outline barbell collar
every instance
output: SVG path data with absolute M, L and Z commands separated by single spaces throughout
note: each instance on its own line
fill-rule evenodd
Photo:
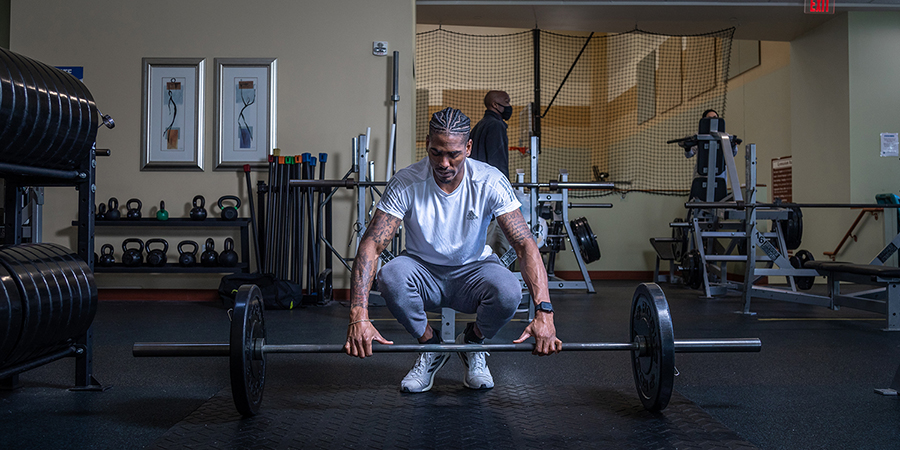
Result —
M 221 357 L 230 355 L 229 343 L 182 343 L 140 342 L 133 345 L 133 357 L 167 357 L 174 356 L 197 357 Z M 393 353 L 430 352 L 532 352 L 535 345 L 530 343 L 511 344 L 400 344 L 384 345 L 375 343 L 372 352 Z M 676 340 L 674 344 L 675 351 L 681 353 L 734 352 L 759 352 L 761 348 L 761 340 L 754 338 L 733 338 L 735 339 Z M 263 353 L 344 353 L 343 344 L 264 344 L 260 347 Z M 643 352 L 643 345 L 637 342 L 627 343 L 562 343 L 562 351 L 636 351 Z

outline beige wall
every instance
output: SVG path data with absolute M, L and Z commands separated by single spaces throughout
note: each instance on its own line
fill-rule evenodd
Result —
M 285 154 L 329 152 L 329 177 L 340 177 L 349 169 L 351 138 L 372 128 L 372 158 L 377 164 L 378 179 L 383 179 L 392 112 L 389 99 L 391 88 L 391 58 L 372 56 L 372 41 L 389 41 L 390 51 L 399 50 L 401 66 L 399 115 L 398 166 L 408 165 L 413 145 L 414 80 L 412 70 L 415 14 L 413 0 L 370 1 L 366 0 L 318 1 L 269 0 L 257 2 L 218 0 L 131 2 L 48 0 L 44 1 L 12 0 L 10 49 L 52 65 L 84 66 L 85 81 L 102 111 L 115 117 L 117 128 L 99 130 L 97 146 L 112 149 L 112 157 L 98 159 L 97 200 L 116 195 L 121 202 L 135 196 L 144 202 L 144 215 L 163 198 L 174 216 L 187 214 L 192 196 L 202 193 L 208 200 L 234 193 L 247 200 L 243 174 L 213 171 L 212 134 L 214 120 L 213 85 L 213 60 L 217 57 L 277 57 L 278 145 Z M 140 172 L 141 98 L 141 57 L 206 57 L 205 172 Z M 50 189 L 46 198 L 44 240 L 74 246 L 75 196 L 71 189 Z M 131 276 L 104 274 L 98 277 L 100 287 L 123 286 L 162 288 L 172 287 L 215 288 L 220 276 Z M 342 218 L 351 215 L 352 192 L 343 190 L 337 197 L 335 247 L 352 255 L 347 243 L 352 235 Z M 121 256 L 120 241 L 127 236 L 153 237 L 146 230 L 98 231 L 97 246 L 112 241 Z M 207 233 L 172 234 L 163 229 L 157 233 L 176 241 L 184 236 L 203 241 Z M 339 269 L 335 287 L 340 287 L 345 271 Z M 245 205 L 241 216 L 250 215 Z

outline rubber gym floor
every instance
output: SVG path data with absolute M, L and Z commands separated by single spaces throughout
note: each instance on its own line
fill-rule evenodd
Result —
M 260 415 L 242 420 L 232 405 L 227 358 L 133 358 L 130 350 L 135 341 L 227 341 L 229 320 L 221 304 L 180 302 L 100 302 L 94 325 L 94 375 L 109 389 L 103 392 L 68 392 L 74 377 L 74 361 L 69 358 L 20 374 L 20 388 L 0 393 L 0 449 L 267 448 L 661 448 L 876 449 L 900 448 L 900 399 L 876 395 L 873 389 L 889 387 L 900 363 L 900 333 L 885 332 L 883 316 L 847 309 L 835 311 L 820 307 L 764 300 L 753 301 L 754 317 L 735 313 L 742 305 L 737 295 L 707 301 L 680 285 L 661 284 L 670 304 L 676 338 L 759 337 L 764 345 L 760 353 L 676 354 L 675 392 L 667 409 L 657 415 L 643 410 L 635 393 L 628 352 L 567 353 L 543 358 L 521 353 L 495 353 L 487 359 L 497 387 L 487 391 L 472 391 L 462 387 L 463 364 L 455 357 L 437 374 L 432 392 L 412 395 L 398 392 L 399 381 L 414 362 L 413 354 L 379 354 L 363 361 L 342 355 L 269 355 L 265 390 Z M 597 294 L 553 293 L 558 336 L 569 342 L 627 341 L 629 308 L 636 281 L 596 281 Z M 335 301 L 329 306 L 265 312 L 269 343 L 340 343 L 345 337 L 347 307 Z M 385 308 L 373 307 L 371 314 L 382 334 L 398 343 L 413 343 Z M 517 337 L 526 324 L 517 317 L 491 342 L 506 342 Z M 459 315 L 458 330 L 468 317 Z

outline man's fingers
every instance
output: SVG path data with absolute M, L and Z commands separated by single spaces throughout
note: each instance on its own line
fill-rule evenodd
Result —
M 527 329 L 526 329 L 519 338 L 513 341 L 513 342 L 518 344 L 523 342 L 527 339 L 531 337 L 531 335 L 528 331 Z
M 393 344 L 393 341 L 390 341 L 384 338 L 379 334 L 374 337 L 374 340 L 380 343 L 381 344 L 389 345 Z

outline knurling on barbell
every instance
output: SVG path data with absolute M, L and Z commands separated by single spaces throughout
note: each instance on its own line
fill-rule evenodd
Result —
M 660 411 L 667 406 L 672 393 L 675 373 L 674 353 L 733 352 L 759 352 L 762 344 L 758 338 L 686 340 L 675 341 L 669 308 L 662 289 L 654 283 L 645 283 L 638 286 L 633 296 L 630 323 L 630 343 L 563 343 L 563 352 L 576 351 L 631 351 L 633 373 L 637 390 L 643 406 L 650 411 Z M 134 343 L 133 355 L 137 357 L 166 356 L 228 356 L 234 402 L 239 413 L 246 417 L 256 415 L 261 404 L 266 372 L 266 355 L 270 353 L 344 353 L 343 344 L 267 344 L 261 289 L 254 285 L 245 285 L 238 288 L 232 313 L 229 343 Z M 534 344 L 413 344 L 373 345 L 373 352 L 412 352 L 533 351 Z

